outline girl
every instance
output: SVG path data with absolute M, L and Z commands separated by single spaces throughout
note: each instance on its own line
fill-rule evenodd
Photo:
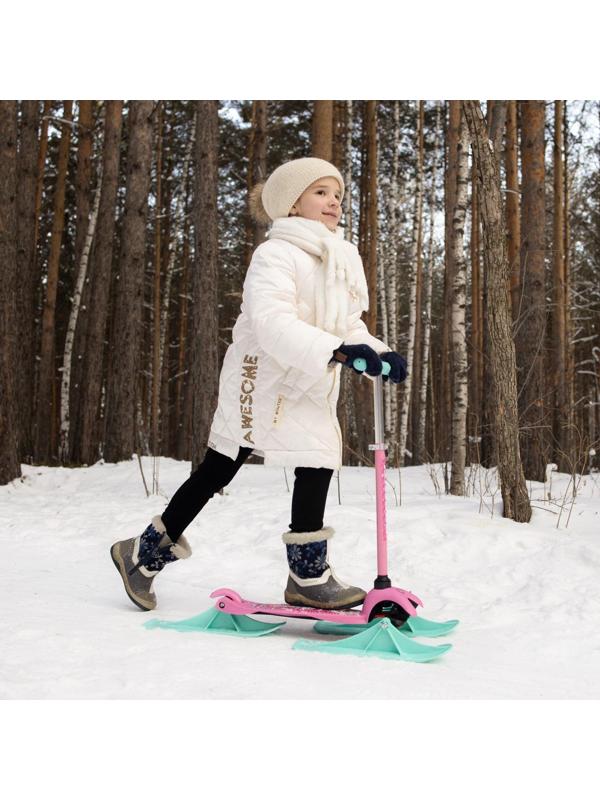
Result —
M 110 552 L 130 599 L 144 611 L 157 607 L 152 582 L 166 564 L 192 555 L 183 531 L 213 495 L 229 483 L 251 452 L 260 455 L 268 465 L 292 465 L 296 468 L 289 529 L 283 535 L 290 573 L 284 595 L 287 604 L 342 610 L 362 603 L 364 590 L 344 583 L 336 576 L 328 560 L 327 543 L 335 531 L 322 523 L 332 470 L 342 467 L 342 440 L 336 414 L 341 364 L 350 367 L 357 356 L 366 359 L 368 375 L 380 375 L 383 359 L 391 364 L 390 379 L 397 384 L 406 377 L 405 360 L 369 333 L 360 316 L 368 307 L 368 294 L 362 263 L 356 247 L 344 239 L 339 223 L 344 189 L 343 177 L 333 165 L 319 158 L 302 158 L 284 163 L 252 191 L 253 215 L 272 224 L 265 241 L 254 252 L 245 278 L 241 308 L 220 373 L 218 405 L 213 419 L 205 460 L 176 492 L 162 515 L 156 516 L 140 536 L 115 543 Z

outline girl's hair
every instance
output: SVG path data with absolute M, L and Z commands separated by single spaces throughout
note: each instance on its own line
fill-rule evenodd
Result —
M 260 182 L 252 188 L 249 194 L 249 208 L 251 217 L 258 223 L 267 224 L 271 222 L 271 220 L 264 207 L 262 200 L 262 192 L 266 182 Z

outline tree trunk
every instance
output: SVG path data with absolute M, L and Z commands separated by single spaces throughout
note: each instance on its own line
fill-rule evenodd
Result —
M 340 381 L 340 395 L 343 401 L 341 407 L 340 424 L 344 446 L 343 457 L 343 463 L 354 463 L 354 456 L 347 457 L 346 452 L 350 443 L 357 440 L 356 411 L 357 395 L 355 395 L 353 377 L 350 370 L 342 370 Z M 345 137 L 343 142 L 344 152 L 344 170 L 345 194 L 343 200 L 345 231 L 345 237 L 348 241 L 353 242 L 353 218 L 352 197 L 353 191 L 352 139 L 354 112 L 352 100 L 344 102 L 346 106 L 345 115 Z
M 65 219 L 65 205 L 66 183 L 71 135 L 72 101 L 65 101 L 58 157 L 58 163 L 53 208 L 53 217 L 49 261 L 48 265 L 46 293 L 42 318 L 42 336 L 38 383 L 35 443 L 35 457 L 38 462 L 49 463 L 50 459 L 55 457 L 55 419 L 54 390 L 57 377 L 55 361 L 55 315 L 62 242 Z
M 175 409 L 174 416 L 176 432 L 175 437 L 175 457 L 180 460 L 189 459 L 189 427 L 188 422 L 190 418 L 189 407 L 184 401 L 186 389 L 189 383 L 189 365 L 186 360 L 187 350 L 187 335 L 189 310 L 189 219 L 186 212 L 182 221 L 183 231 L 183 242 L 181 259 L 182 263 L 182 272 L 179 287 L 177 368 L 175 390 Z M 184 209 L 187 209 L 187 196 Z
M 413 453 L 412 464 L 419 464 L 415 451 L 418 432 L 418 422 L 420 414 L 420 388 L 419 381 L 422 369 L 421 361 L 422 341 L 422 306 L 423 284 L 423 203 L 424 181 L 424 101 L 418 101 L 418 121 L 417 125 L 418 135 L 417 141 L 418 165 L 418 180 L 421 209 L 418 222 L 417 232 L 416 271 L 415 341 L 412 370 L 413 374 L 413 380 L 410 415 L 410 432 L 408 438 Z
M 72 303 L 65 342 L 61 386 L 60 425 L 59 458 L 62 464 L 69 462 L 70 398 L 71 373 L 73 346 L 82 297 L 83 289 L 87 274 L 89 257 L 97 221 L 102 183 L 102 170 L 100 166 L 93 208 L 88 221 L 88 228 L 83 246 Z
M 127 180 L 124 216 L 122 226 L 118 281 L 115 302 L 114 326 L 108 374 L 105 449 L 105 460 L 111 462 L 129 459 L 138 446 L 135 437 L 137 413 L 136 389 L 142 325 L 143 282 L 146 252 L 146 219 L 151 176 L 152 126 L 153 101 L 131 101 L 129 105 L 128 135 Z
M 333 148 L 333 100 L 316 100 L 314 103 L 312 129 L 312 156 L 331 161 Z
M 16 296 L 17 336 L 20 353 L 20 367 L 16 374 L 18 405 L 20 421 L 19 431 L 20 454 L 21 460 L 30 460 L 33 453 L 33 442 L 32 438 L 34 385 L 36 297 L 39 281 L 36 274 L 36 213 L 35 209 L 38 165 L 38 128 L 40 116 L 40 101 L 22 101 L 21 106 L 21 123 L 18 156 L 17 231 L 17 292 Z
M 398 446 L 398 454 L 399 466 L 404 466 L 407 446 L 409 418 L 412 393 L 413 368 L 416 338 L 417 294 L 420 232 L 422 225 L 422 173 L 423 167 L 422 158 L 418 157 L 416 170 L 412 234 L 408 269 L 410 273 L 406 280 L 409 288 L 409 324 L 406 349 L 407 377 L 403 384 L 403 390 L 399 423 Z M 416 138 L 418 144 L 421 138 L 420 128 L 421 116 L 418 112 Z
M 569 454 L 566 446 L 568 420 L 566 374 L 566 302 L 565 279 L 564 226 L 564 152 L 563 135 L 564 101 L 556 100 L 554 105 L 553 187 L 554 191 L 553 242 L 552 331 L 552 371 L 554 395 L 554 416 L 553 423 L 554 457 L 560 472 L 570 472 L 572 466 L 569 462 Z
M 17 362 L 17 324 L 15 299 L 17 295 L 17 149 L 18 140 L 17 101 L 0 101 L 0 271 L 2 275 L 0 286 L 0 380 L 0 486 L 21 476 L 19 453 L 19 419 L 17 399 L 17 385 L 15 377 L 18 373 Z
M 88 310 L 87 331 L 81 377 L 80 433 L 73 446 L 73 458 L 80 463 L 93 464 L 99 456 L 102 439 L 100 421 L 104 355 L 106 351 L 107 326 L 112 267 L 116 209 L 119 172 L 119 164 L 123 101 L 107 101 L 105 110 L 102 161 L 102 184 L 97 226 L 93 248 L 90 258 L 88 278 L 90 296 L 94 298 Z
M 75 179 L 75 231 L 74 254 L 74 275 L 77 276 L 88 230 L 92 200 L 92 175 L 94 112 L 95 101 L 81 100 L 78 103 L 78 118 L 74 130 L 77 140 L 77 165 Z M 80 390 L 85 346 L 88 311 L 94 300 L 90 293 L 89 281 L 85 279 L 81 293 L 70 367 L 70 394 L 68 411 L 69 417 L 69 436 L 71 453 L 67 454 L 63 451 L 59 459 L 64 463 L 68 461 L 74 449 L 74 440 L 79 437 L 81 428 L 80 417 L 83 398 Z M 64 411 L 64 404 L 61 400 L 61 416 Z
M 400 169 L 399 167 L 401 136 L 400 109 L 400 101 L 396 100 L 394 104 L 393 151 L 391 186 L 388 199 L 388 215 L 390 220 L 389 243 L 387 258 L 387 273 L 381 281 L 383 290 L 387 298 L 388 322 L 383 328 L 385 340 L 389 347 L 396 351 L 398 347 L 399 321 L 398 282 L 400 266 L 401 230 L 400 226 L 401 212 Z M 390 443 L 392 463 L 397 450 L 398 407 L 399 393 L 395 386 L 384 393 L 386 429 L 388 433 L 387 439 Z
M 456 495 L 464 495 L 464 477 L 466 458 L 466 430 L 468 391 L 468 373 L 466 335 L 466 262 L 464 252 L 464 231 L 466 215 L 468 176 L 468 159 L 469 143 L 467 126 L 461 114 L 457 156 L 457 184 L 455 210 L 453 216 L 453 256 L 454 270 L 452 286 L 452 302 L 451 335 L 453 355 L 452 385 L 453 389 L 452 418 L 452 463 L 450 493 Z
M 480 242 L 479 233 L 480 229 L 478 188 L 478 182 L 474 169 L 471 173 L 471 240 L 470 244 L 471 272 L 471 326 L 470 351 L 470 376 L 469 387 L 470 391 L 468 428 L 469 450 L 471 461 L 479 461 L 481 434 L 482 404 L 483 392 L 483 311 L 481 282 L 480 253 Z
M 431 329 L 434 259 L 434 237 L 436 206 L 436 179 L 438 159 L 441 137 L 441 118 L 442 106 L 438 101 L 436 109 L 436 121 L 431 179 L 431 189 L 429 201 L 430 213 L 430 222 L 428 255 L 426 260 L 427 268 L 425 279 L 425 302 L 423 318 L 423 333 L 422 370 L 420 378 L 420 388 L 419 421 L 417 437 L 416 453 L 418 463 L 431 460 L 432 456 L 428 455 L 426 449 L 427 392 L 429 380 Z M 435 427 L 435 423 L 432 418 L 430 426 Z
M 192 471 L 196 468 L 203 459 L 213 415 L 217 404 L 219 368 L 218 343 L 219 324 L 218 313 L 218 221 L 217 198 L 218 174 L 218 101 L 196 101 L 195 191 L 194 216 L 195 238 L 195 254 L 192 282 L 191 370 L 192 390 Z
M 510 269 L 508 260 L 498 158 L 490 147 L 482 112 L 478 101 L 463 101 L 463 106 L 470 133 L 474 165 L 480 181 L 480 206 L 482 226 L 484 266 L 488 277 L 489 295 L 487 322 L 489 330 L 492 382 L 491 388 L 495 410 L 494 419 L 498 459 L 498 466 L 503 502 L 503 516 L 519 522 L 528 522 L 531 517 L 531 510 L 520 458 L 517 401 L 515 348 L 512 337 L 510 303 L 508 290 Z
M 345 151 L 345 170 L 343 175 L 345 183 L 345 193 L 343 201 L 344 213 L 344 217 L 346 228 L 346 233 L 345 238 L 352 242 L 353 240 L 353 219 L 352 196 L 353 171 L 352 166 L 352 153 L 353 113 L 353 104 L 351 99 L 345 102 L 347 106 L 346 113 L 346 128 Z
M 247 187 L 249 195 L 254 186 L 266 180 L 267 174 L 267 152 L 268 100 L 254 100 L 252 107 L 252 122 L 250 132 L 248 151 L 248 162 Z M 245 264 L 249 265 L 253 251 L 258 245 L 264 241 L 267 228 L 267 224 L 252 219 L 248 209 L 247 214 L 246 247 Z
M 515 322 L 520 314 L 520 218 L 519 214 L 520 206 L 520 197 L 518 167 L 517 101 L 508 101 L 505 153 L 507 237 L 510 272 L 510 284 L 512 316 Z
M 194 118 L 181 172 L 182 176 L 178 186 L 173 217 L 173 229 L 170 237 L 171 243 L 168 253 L 168 261 L 165 271 L 165 285 L 162 298 L 161 324 L 160 360 L 158 368 L 163 377 L 163 383 L 166 390 L 168 386 L 169 338 L 167 335 L 169 326 L 169 310 L 171 306 L 172 283 L 176 270 L 176 261 L 179 253 L 183 259 L 183 253 L 178 252 L 178 241 L 185 242 L 186 238 L 186 225 L 185 216 L 186 202 L 188 195 L 188 179 L 196 135 L 196 119 Z M 185 302 L 184 298 L 180 298 L 180 302 Z
M 440 398 L 438 406 L 439 430 L 439 452 L 437 457 L 446 462 L 450 458 L 451 448 L 451 381 L 452 361 L 451 338 L 451 318 L 450 311 L 452 304 L 452 290 L 454 270 L 452 239 L 453 241 L 452 226 L 453 213 L 456 203 L 458 145 L 460 124 L 460 101 L 448 101 L 448 121 L 446 135 L 447 159 L 445 187 L 445 260 L 443 316 L 440 327 L 442 332 L 440 378 Z
M 155 138 L 156 162 L 156 188 L 154 222 L 154 265 L 152 307 L 152 369 L 151 392 L 151 410 L 152 452 L 155 458 L 160 455 L 161 449 L 159 434 L 160 395 L 162 375 L 161 365 L 162 361 L 161 340 L 161 269 L 162 265 L 161 234 L 163 210 L 162 183 L 163 157 L 163 102 L 158 100 L 156 108 L 156 134 Z M 152 494 L 158 494 L 158 477 L 156 473 L 156 462 L 153 461 L 153 473 Z
M 571 310 L 573 306 L 573 299 L 571 289 L 570 211 L 568 128 L 568 104 L 564 101 L 563 125 L 564 171 L 563 169 L 564 185 L 563 195 L 564 201 L 564 267 L 563 280 L 565 288 L 565 358 L 566 410 L 567 419 L 566 426 L 565 447 L 571 458 L 571 463 L 575 463 L 578 454 L 574 453 L 574 432 L 573 428 L 575 399 L 575 360 Z M 583 464 L 577 464 L 576 468 L 581 470 Z M 581 452 L 584 462 L 587 454 Z
M 519 403 L 521 434 L 521 449 L 525 475 L 528 479 L 544 482 L 547 460 L 544 370 L 544 351 L 546 332 L 545 273 L 545 192 L 544 137 L 545 101 L 522 101 L 522 176 L 523 189 L 521 230 L 522 238 L 521 256 L 522 312 L 517 322 L 518 327 L 516 339 L 519 386 Z

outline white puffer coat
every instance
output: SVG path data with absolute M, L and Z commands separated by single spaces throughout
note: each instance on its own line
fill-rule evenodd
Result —
M 325 293 L 323 260 L 288 241 L 271 238 L 255 250 L 245 279 L 241 312 L 232 331 L 232 343 L 226 352 L 220 377 L 218 406 L 213 419 L 208 445 L 233 459 L 238 455 L 239 447 L 251 447 L 269 465 L 284 465 L 340 469 L 342 460 L 342 439 L 336 414 L 341 366 L 329 364 L 334 350 L 342 344 L 368 344 L 379 353 L 389 351 L 388 347 L 369 334 L 360 316 L 362 312 L 357 295 L 353 292 L 348 295 L 347 331 L 342 338 L 316 326 L 315 297 Z

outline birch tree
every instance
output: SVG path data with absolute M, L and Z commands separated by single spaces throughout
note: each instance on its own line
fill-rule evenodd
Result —
M 566 313 L 564 204 L 564 155 L 563 132 L 564 101 L 556 100 L 554 104 L 553 188 L 554 192 L 552 282 L 552 370 L 554 406 L 553 432 L 555 455 L 559 471 L 570 472 L 571 468 L 567 444 L 568 423 L 566 369 Z
M 464 495 L 464 474 L 466 459 L 466 429 L 468 394 L 467 378 L 468 374 L 466 335 L 466 262 L 464 252 L 464 231 L 466 215 L 468 176 L 468 132 L 464 119 L 461 118 L 457 158 L 457 181 L 456 202 L 453 217 L 453 257 L 454 269 L 452 287 L 452 308 L 451 325 L 453 357 L 452 383 L 453 387 L 452 422 L 452 466 L 450 492 L 456 495 Z
M 80 463 L 93 464 L 99 456 L 102 439 L 101 424 L 101 401 L 103 386 L 103 366 L 105 359 L 113 253 L 118 185 L 123 102 L 119 100 L 106 101 L 103 121 L 102 181 L 96 231 L 88 266 L 89 296 L 94 298 L 88 310 L 87 328 L 82 362 L 80 418 L 79 434 L 73 444 L 72 458 Z
M 398 349 L 399 314 L 398 291 L 398 272 L 400 265 L 401 237 L 401 210 L 402 192 L 400 182 L 399 163 L 401 140 L 400 102 L 395 100 L 393 110 L 393 150 L 391 184 L 388 194 L 388 215 L 390 222 L 390 228 L 389 239 L 390 245 L 387 257 L 387 274 L 382 279 L 382 287 L 385 294 L 388 320 L 383 329 L 387 344 L 394 350 Z M 386 391 L 384 396 L 385 404 L 385 416 L 390 442 L 397 442 L 398 404 L 398 390 Z
M 74 338 L 80 309 L 83 289 L 87 274 L 89 256 L 95 232 L 99 209 L 102 184 L 102 164 L 100 164 L 94 202 L 90 216 L 79 267 L 74 295 L 72 301 L 64 349 L 61 386 L 60 415 L 59 459 L 62 464 L 69 462 L 70 400 L 71 372 Z
M 407 282 L 409 286 L 409 321 L 406 350 L 407 377 L 403 384 L 403 390 L 400 415 L 398 441 L 398 451 L 399 465 L 404 466 L 406 453 L 409 415 L 411 402 L 416 331 L 418 262 L 418 249 L 420 238 L 420 231 L 422 223 L 423 165 L 422 159 L 418 158 L 415 181 L 412 233 L 409 260 L 407 267 Z M 417 121 L 416 140 L 420 142 L 420 132 L 421 116 L 417 114 Z
M 436 118 L 433 151 L 433 160 L 431 178 L 431 188 L 429 200 L 430 216 L 429 242 L 424 281 L 425 298 L 424 302 L 423 329 L 422 372 L 420 378 L 420 399 L 416 451 L 418 463 L 423 463 L 426 459 L 426 447 L 425 442 L 427 411 L 427 390 L 429 379 L 430 345 L 431 339 L 432 305 L 434 261 L 434 242 L 436 199 L 436 183 L 438 156 L 441 139 L 441 105 L 438 101 L 436 105 Z

